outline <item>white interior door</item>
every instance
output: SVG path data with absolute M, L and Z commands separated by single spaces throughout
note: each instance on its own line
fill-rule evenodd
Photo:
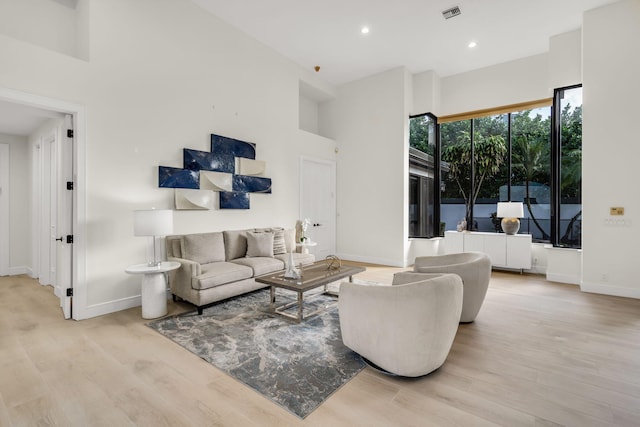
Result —
M 38 280 L 41 285 L 50 285 L 55 286 L 55 275 L 51 274 L 55 272 L 55 237 L 56 231 L 55 227 L 56 163 L 56 139 L 55 132 L 41 139 L 39 154 L 40 171 L 39 200 L 39 213 L 38 217 L 39 229 L 39 257 Z
M 311 223 L 306 232 L 308 238 L 317 243 L 317 246 L 311 247 L 309 251 L 315 255 L 317 260 L 336 253 L 336 162 L 302 156 L 300 170 L 301 193 L 300 198 L 300 219 L 309 218 Z
M 62 130 L 58 153 L 58 179 L 56 183 L 57 195 L 57 225 L 56 276 L 56 294 L 60 299 L 60 303 L 65 319 L 69 319 L 71 315 L 71 297 L 66 290 L 73 288 L 72 277 L 73 243 L 67 241 L 67 236 L 73 236 L 73 220 L 74 197 L 73 189 L 74 175 L 73 159 L 74 139 L 66 130 L 73 130 L 72 116 L 68 115 L 65 118 L 65 124 Z
M 9 225 L 9 169 L 10 165 L 9 158 L 9 145 L 4 143 L 0 145 L 0 276 L 5 276 L 9 274 L 9 248 L 10 244 Z

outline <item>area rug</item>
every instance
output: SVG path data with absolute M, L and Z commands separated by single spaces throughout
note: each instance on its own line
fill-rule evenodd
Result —
M 298 323 L 271 312 L 269 305 L 269 291 L 265 289 L 224 301 L 205 309 L 201 316 L 193 312 L 148 322 L 149 326 L 188 350 L 252 388 L 299 417 L 303 419 L 338 389 L 364 368 L 365 364 L 358 355 L 343 345 L 340 332 L 336 297 L 321 294 L 305 304 L 305 310 L 313 310 L 313 306 L 325 305 L 326 309 L 323 313 Z M 278 290 L 277 305 L 293 299 L 294 293 Z

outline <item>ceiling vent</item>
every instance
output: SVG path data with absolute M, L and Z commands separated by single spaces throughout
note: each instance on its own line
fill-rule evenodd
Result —
M 461 14 L 460 8 L 457 6 L 450 8 L 442 12 L 442 14 L 445 19 L 449 19 L 453 17 L 457 16 Z

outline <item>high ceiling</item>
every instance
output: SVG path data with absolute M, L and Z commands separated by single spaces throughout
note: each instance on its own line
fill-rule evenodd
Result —
M 548 48 L 549 37 L 580 28 L 583 12 L 617 0 L 417 0 L 233 0 L 191 0 L 200 6 L 311 71 L 317 65 L 321 67 L 319 72 L 325 81 L 335 84 L 340 84 L 400 66 L 405 66 L 413 73 L 432 70 L 442 77 L 546 52 Z M 442 17 L 442 11 L 458 5 L 462 14 L 447 20 Z M 371 29 L 367 35 L 361 33 L 363 25 Z M 478 45 L 472 49 L 467 46 L 473 40 Z

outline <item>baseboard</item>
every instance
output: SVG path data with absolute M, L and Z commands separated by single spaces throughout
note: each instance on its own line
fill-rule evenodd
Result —
M 585 292 L 595 293 L 623 297 L 640 299 L 640 288 L 632 288 L 615 286 L 605 285 L 598 283 L 582 282 L 580 286 L 581 290 Z
M 577 276 L 559 274 L 551 273 L 547 273 L 546 276 L 546 280 L 553 282 L 564 283 L 569 284 L 580 285 L 580 277 L 575 277 Z
M 81 320 L 101 316 L 132 308 L 141 306 L 141 295 L 136 295 L 138 296 L 129 297 L 118 300 L 87 306 L 82 319 L 76 319 Z
M 31 278 L 32 276 L 32 271 L 29 267 L 25 266 L 20 266 L 18 267 L 10 267 L 8 271 L 8 275 L 10 276 L 21 275 L 25 274 L 30 276 Z
M 336 255 L 341 259 L 352 261 L 386 266 L 399 267 L 406 267 L 406 261 L 404 262 L 396 260 L 382 259 L 384 258 L 369 257 L 351 254 L 340 253 Z
M 82 318 L 79 318 L 75 320 L 82 320 L 109 314 L 128 309 L 142 306 L 141 295 L 137 295 L 125 298 L 119 300 L 111 301 L 104 303 L 88 306 Z M 170 290 L 167 290 L 167 299 L 169 299 L 171 295 Z

